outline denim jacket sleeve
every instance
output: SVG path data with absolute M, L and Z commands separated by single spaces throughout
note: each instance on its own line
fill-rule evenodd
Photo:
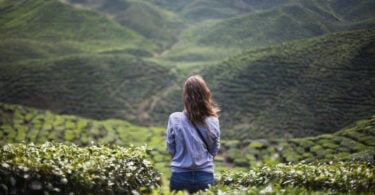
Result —
M 174 155 L 176 151 L 175 135 L 174 130 L 174 126 L 172 120 L 172 119 L 173 118 L 169 117 L 167 129 L 166 138 L 166 142 L 167 148 L 170 154 Z
M 209 144 L 211 145 L 209 149 L 209 153 L 210 153 L 214 156 L 218 153 L 220 146 L 220 128 L 219 121 L 216 117 L 211 119 L 214 119 L 208 123 L 210 125 L 208 125 L 210 129 L 211 134 L 209 135 L 209 139 L 211 143 Z

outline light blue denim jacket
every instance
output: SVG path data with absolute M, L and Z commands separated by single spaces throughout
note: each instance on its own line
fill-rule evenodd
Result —
M 208 145 L 207 149 L 205 144 L 194 127 L 190 122 L 184 112 L 175 112 L 170 115 L 169 118 L 166 137 L 166 142 L 168 150 L 173 156 L 171 164 L 172 172 L 201 171 L 209 172 L 213 173 L 214 169 L 213 156 L 217 155 L 220 145 L 220 132 L 219 121 L 217 117 L 207 117 L 205 121 L 209 128 L 210 133 L 202 126 L 197 127 Z

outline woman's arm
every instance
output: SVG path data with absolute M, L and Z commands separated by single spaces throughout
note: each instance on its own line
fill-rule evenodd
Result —
M 167 148 L 172 158 L 173 158 L 173 157 L 175 153 L 175 136 L 172 122 L 171 117 L 169 117 L 167 130 L 166 135 L 166 142 Z
M 219 150 L 220 146 L 220 128 L 219 121 L 216 117 L 212 122 L 209 128 L 210 128 L 212 135 L 211 139 L 213 140 L 212 147 L 211 146 L 209 152 L 215 157 Z

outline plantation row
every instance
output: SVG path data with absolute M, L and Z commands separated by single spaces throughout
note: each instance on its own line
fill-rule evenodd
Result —
M 281 162 L 299 162 L 303 160 L 307 162 L 312 162 L 316 160 L 324 161 L 337 160 L 344 160 L 357 159 L 374 161 L 375 151 L 375 114 L 372 117 L 366 120 L 357 121 L 356 123 L 334 134 L 325 134 L 313 137 L 288 139 L 250 140 L 240 141 L 236 140 L 232 141 L 223 141 L 222 145 L 223 149 L 222 150 L 227 161 L 237 166 L 252 167 L 261 165 L 259 163 L 273 164 Z
M 125 146 L 134 145 L 139 146 L 146 143 L 149 147 L 148 153 L 161 171 L 168 174 L 169 157 L 164 144 L 165 128 L 149 128 L 136 126 L 124 121 L 116 120 L 97 121 L 74 116 L 54 114 L 48 111 L 44 111 L 20 106 L 0 103 L 0 144 L 26 142 L 43 143 L 46 141 L 53 141 L 65 143 L 73 143 L 82 146 L 90 145 L 91 143 L 116 145 Z M 245 168 L 261 166 L 263 164 L 270 164 L 305 161 L 312 162 L 316 160 L 325 161 L 341 159 L 340 160 L 360 159 L 373 161 L 375 153 L 375 115 L 366 120 L 361 120 L 334 134 L 326 134 L 314 137 L 287 139 L 272 139 L 266 140 L 262 139 L 252 140 L 230 140 L 222 139 L 221 147 L 218 157 L 215 159 L 219 169 L 224 169 L 228 166 L 244 167 Z
M 0 148 L 0 194 L 43 194 L 47 193 L 60 194 L 85 194 L 89 193 L 102 194 L 142 194 L 146 193 L 161 194 L 170 194 L 169 190 L 161 185 L 161 179 L 160 175 L 146 158 L 145 147 L 133 147 L 125 148 L 117 146 L 108 147 L 97 145 L 91 145 L 87 147 L 78 147 L 74 145 L 69 145 L 47 142 L 41 145 L 27 144 L 6 144 Z M 295 164 L 279 164 L 251 169 L 247 171 L 239 172 L 234 171 L 217 174 L 216 180 L 217 186 L 211 188 L 205 193 L 212 194 L 267 194 L 271 193 L 286 194 L 294 194 L 307 193 L 311 194 L 344 192 L 345 193 L 360 193 L 371 194 L 375 189 L 375 168 L 373 163 L 361 161 L 337 162 L 310 164 L 301 163 Z
M 304 163 L 290 164 L 279 164 L 252 169 L 246 172 L 241 172 L 223 173 L 219 179 L 219 183 L 223 185 L 227 185 L 235 189 L 239 188 L 245 192 L 247 187 L 251 193 L 255 189 L 251 186 L 255 186 L 259 189 L 259 186 L 267 186 L 261 190 L 264 191 L 260 193 L 278 193 L 283 192 L 288 193 L 284 188 L 291 189 L 290 193 L 294 191 L 301 193 L 306 193 L 310 191 L 322 191 L 334 193 L 341 192 L 349 193 L 360 192 L 371 193 L 375 191 L 375 168 L 373 163 L 361 161 L 354 161 L 344 162 L 332 161 L 328 163 L 322 163 L 308 164 Z
M 41 145 L 27 144 L 8 144 L 3 146 L 0 151 L 0 194 L 31 194 L 36 193 L 41 194 L 45 193 L 76 194 L 86 194 L 90 193 L 99 194 L 118 194 L 131 193 L 133 190 L 138 191 L 149 191 L 160 185 L 161 179 L 160 175 L 152 165 L 150 161 L 145 158 L 145 148 L 137 147 L 125 148 L 117 146 L 109 147 L 97 145 L 82 148 L 75 145 L 67 145 L 47 142 Z
M 13 143 L 19 143 L 23 142 L 28 143 L 32 142 L 41 144 L 47 141 L 52 141 L 62 143 L 73 143 L 82 146 L 87 146 L 93 143 L 107 145 L 111 145 L 128 146 L 133 145 L 137 146 L 148 145 L 149 150 L 147 151 L 156 164 L 157 167 L 165 172 L 169 158 L 164 142 L 164 137 L 165 129 L 161 128 L 149 128 L 136 126 L 124 121 L 118 120 L 97 121 L 74 116 L 54 114 L 48 111 L 44 111 L 20 106 L 0 103 L 0 144 Z

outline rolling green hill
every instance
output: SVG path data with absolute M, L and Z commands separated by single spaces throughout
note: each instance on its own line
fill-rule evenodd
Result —
M 179 17 L 175 14 L 159 8 L 145 1 L 117 0 L 99 0 L 93 1 L 71 0 L 66 0 L 67 3 L 77 6 L 95 10 L 110 17 L 115 21 L 125 27 L 133 30 L 158 45 L 160 50 L 163 50 L 167 48 L 172 44 L 177 41 L 177 36 L 182 27 Z
M 44 58 L 81 53 L 95 53 L 99 52 L 118 51 L 131 54 L 135 50 L 151 53 L 156 47 L 142 36 L 126 28 L 102 15 L 92 11 L 75 9 L 71 6 L 62 3 L 56 0 L 14 1 L 7 0 L 0 2 L 1 17 L 0 20 L 0 40 L 1 62 L 38 58 Z
M 9 3 L 2 6 L 2 16 L 1 25 L 2 37 L 12 38 L 17 37 L 22 37 L 26 38 L 54 40 L 69 39 L 83 41 L 98 39 L 103 39 L 107 40 L 114 39 L 137 39 L 136 35 L 117 24 L 96 13 L 82 10 L 79 11 L 69 6 L 53 0 L 47 1 L 38 1 L 21 1 L 17 3 Z M 58 9 L 59 13 L 55 13 Z
M 207 81 L 212 91 L 214 97 L 222 108 L 221 119 L 223 137 L 230 139 L 245 139 L 305 136 L 317 135 L 324 133 L 331 133 L 356 120 L 370 116 L 375 110 L 375 87 L 374 47 L 375 30 L 363 30 L 331 34 L 309 39 L 257 49 L 249 50 L 239 55 L 232 57 L 217 65 L 208 66 L 200 72 Z M 159 101 L 159 105 L 155 107 L 155 112 L 168 114 L 169 110 L 182 110 L 180 97 L 181 87 L 177 86 Z M 152 115 L 154 120 L 159 121 L 164 119 L 158 117 L 164 115 Z M 177 84 L 182 86 L 184 76 Z
M 148 120 L 146 105 L 152 104 L 156 95 L 170 84 L 174 77 L 167 69 L 156 64 L 145 62 L 141 60 L 130 56 L 106 54 L 97 54 L 96 56 L 88 55 L 80 55 L 64 57 L 48 60 L 32 60 L 0 64 L 0 102 L 5 102 L 30 106 L 51 110 L 57 113 L 73 114 L 98 119 L 117 118 L 126 119 L 133 122 L 141 123 Z
M 1 15 L 0 22 L 0 102 L 18 104 L 51 110 L 57 113 L 78 115 L 95 119 L 117 118 L 144 125 L 164 126 L 169 114 L 182 109 L 180 89 L 183 80 L 192 73 L 200 73 L 207 79 L 215 97 L 223 109 L 222 116 L 223 136 L 232 139 L 239 138 L 243 139 L 254 138 L 308 136 L 334 132 L 354 120 L 366 117 L 374 113 L 374 71 L 373 64 L 374 30 L 352 30 L 372 27 L 373 21 L 373 3 L 369 1 L 354 2 L 289 0 L 276 3 L 269 1 L 207 1 L 197 0 L 189 2 L 175 1 L 170 4 L 165 0 L 142 1 L 118 0 L 105 1 L 101 0 L 60 1 L 54 0 L 18 1 L 2 0 L 0 4 Z M 214 40 L 216 35 L 229 37 L 203 44 L 204 36 Z M 213 36 L 206 36 L 211 29 L 220 30 Z M 257 28 L 247 28 L 247 23 Z M 325 34 L 333 31 L 343 31 L 331 34 Z M 252 49 L 244 52 L 243 47 Z M 301 39 L 307 36 L 316 38 Z M 166 45 L 175 42 L 171 47 Z M 257 34 L 247 34 L 252 31 Z
M 78 9 L 55 0 L 17 1 L 7 1 L 0 1 L 1 16 L 0 23 L 0 86 L 1 102 L 14 103 L 52 110 L 59 113 L 74 114 L 98 119 L 109 118 L 124 118 L 138 122 L 148 117 L 144 108 L 144 104 L 150 104 L 153 96 L 166 86 L 173 78 L 168 69 L 163 68 L 156 64 L 143 61 L 139 57 L 151 56 L 157 47 L 142 36 L 126 28 L 105 16 L 93 11 Z
M 375 30 L 363 30 L 343 33 L 337 33 L 257 50 L 251 50 L 225 61 L 219 65 L 206 68 L 204 75 L 208 80 L 215 98 L 222 106 L 222 119 L 224 128 L 222 136 L 236 138 L 297 137 L 333 132 L 358 119 L 365 118 L 375 112 L 375 68 L 374 64 Z
M 363 1 L 359 2 L 355 1 L 313 1 L 301 0 L 299 1 L 290 1 L 284 5 L 258 12 L 252 12 L 247 15 L 229 19 L 218 23 L 206 29 L 197 36 L 197 40 L 200 44 L 207 45 L 225 45 L 235 47 L 239 46 L 245 48 L 264 46 L 287 41 L 292 40 L 317 36 L 332 32 L 347 30 L 373 28 L 375 25 L 375 4 L 371 1 Z

